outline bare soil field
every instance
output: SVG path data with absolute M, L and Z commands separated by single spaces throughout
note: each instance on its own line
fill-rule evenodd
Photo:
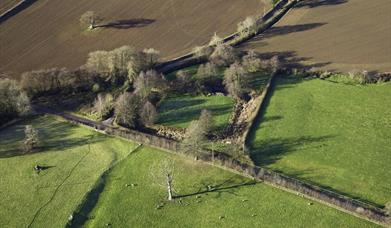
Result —
M 0 3 L 0 14 L 4 13 L 6 11 L 11 8 L 19 2 L 21 0 L 1 0 Z
M 64 67 L 73 68 L 82 65 L 85 61 L 89 52 L 97 50 L 109 50 L 124 45 L 130 45 L 140 49 L 147 48 L 154 48 L 160 51 L 162 56 L 166 58 L 176 57 L 189 51 L 195 46 L 205 44 L 216 31 L 219 36 L 224 36 L 236 31 L 237 23 L 250 15 L 258 15 L 263 13 L 265 7 L 272 7 L 263 0 L 246 0 L 245 4 L 240 0 L 150 0 L 119 0 L 115 1 L 97 0 L 39 0 L 26 9 L 6 21 L 0 25 L 0 73 L 6 73 L 13 77 L 18 78 L 20 73 L 28 70 L 55 67 Z M 119 25 L 106 28 L 91 32 L 83 31 L 79 24 L 79 19 L 82 14 L 90 10 L 100 13 L 109 22 L 119 21 Z
M 271 29 L 266 33 L 257 37 L 250 42 L 243 45 L 243 49 L 254 49 L 266 55 L 273 53 L 278 53 L 290 60 L 293 63 L 305 64 L 309 67 L 314 67 L 323 69 L 340 71 L 363 70 L 384 72 L 391 70 L 391 1 L 387 0 L 378 0 L 374 1 L 362 0 L 307 0 L 297 6 L 292 10 L 280 21 Z

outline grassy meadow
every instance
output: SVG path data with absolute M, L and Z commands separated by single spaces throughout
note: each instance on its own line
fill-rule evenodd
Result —
M 86 128 L 73 125 L 53 117 L 43 116 L 24 121 L 0 131 L 0 171 L 1 175 L 0 184 L 0 227 L 64 227 L 69 217 L 98 179 L 103 172 L 116 162 L 124 158 L 129 152 L 135 148 L 135 144 L 97 133 Z M 24 124 L 31 124 L 40 131 L 41 150 L 30 154 L 25 154 L 19 149 L 24 135 Z M 38 175 L 33 169 L 36 164 L 46 167 Z
M 315 79 L 306 80 L 289 77 L 276 79 L 274 87 L 258 120 L 258 128 L 252 133 L 251 144 L 251 157 L 255 163 L 322 186 L 347 195 L 382 206 L 391 199 L 391 138 L 391 84 L 359 85 Z
M 84 222 L 84 227 L 209 227 L 356 227 L 375 227 L 375 225 L 329 207 L 283 191 L 207 164 L 198 162 L 143 146 L 120 163 L 109 173 L 104 188 L 97 202 L 87 202 L 95 205 L 90 213 L 85 212 L 88 219 Z M 174 187 L 177 197 L 174 202 L 166 202 L 166 189 L 156 184 L 151 175 L 151 167 L 167 158 L 175 160 L 174 177 Z

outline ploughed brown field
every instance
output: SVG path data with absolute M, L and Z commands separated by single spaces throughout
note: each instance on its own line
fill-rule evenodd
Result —
M 256 38 L 250 42 L 243 45 L 243 49 L 255 49 L 260 52 L 266 54 L 276 52 L 288 58 L 291 62 L 296 63 L 305 64 L 310 67 L 317 67 L 323 69 L 341 71 L 345 72 L 355 70 L 379 71 L 380 72 L 391 71 L 391 0 L 307 0 L 293 9 L 267 33 Z
M 153 48 L 159 50 L 164 58 L 170 58 L 182 55 L 191 50 L 195 46 L 205 44 L 215 32 L 222 37 L 236 31 L 237 23 L 250 15 L 259 15 L 263 13 L 265 7 L 272 7 L 263 0 L 125 0 L 117 0 L 113 1 L 101 0 L 39 0 L 27 8 L 0 25 L 0 73 L 18 78 L 21 72 L 38 69 L 56 67 L 62 67 L 75 68 L 85 63 L 88 53 L 97 50 L 110 50 L 123 45 L 130 45 L 140 49 Z M 118 25 L 91 32 L 82 31 L 78 20 L 82 14 L 90 10 L 100 13 L 105 19 L 111 22 L 118 21 Z
M 1 0 L 0 3 L 0 14 L 4 13 L 6 11 L 11 8 L 19 2 L 19 0 Z

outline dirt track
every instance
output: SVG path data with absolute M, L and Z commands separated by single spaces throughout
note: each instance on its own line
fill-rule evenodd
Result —
M 241 46 L 245 49 L 254 49 L 266 55 L 275 52 L 287 57 L 293 63 L 305 64 L 311 67 L 318 67 L 324 69 L 342 71 L 360 70 L 381 71 L 391 71 L 391 1 L 387 0 L 378 0 L 374 1 L 362 0 L 306 0 L 303 4 L 298 6 L 287 14 L 281 21 L 265 34 L 254 39 L 250 42 Z
M 163 56 L 167 58 L 177 56 L 185 53 L 195 46 L 207 42 L 216 31 L 221 37 L 235 31 L 237 23 L 249 15 L 262 14 L 265 5 L 262 0 L 246 0 L 245 4 L 240 0 L 201 0 L 197 1 L 189 0 L 119 0 L 113 1 L 109 5 L 107 0 L 40 0 L 0 25 L 0 72 L 11 74 L 11 77 L 18 77 L 21 72 L 34 69 L 65 66 L 71 68 L 77 67 L 84 63 L 89 52 L 97 50 L 109 50 L 126 44 L 141 48 L 151 47 L 160 50 Z M 80 15 L 89 9 L 98 12 L 110 21 L 123 20 L 122 28 L 108 28 L 90 33 L 82 32 L 79 23 Z

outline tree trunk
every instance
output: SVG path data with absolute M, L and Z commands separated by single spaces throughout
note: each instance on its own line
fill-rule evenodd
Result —
M 170 202 L 173 198 L 172 189 L 172 178 L 171 174 L 167 174 L 167 185 L 168 195 L 168 199 Z

